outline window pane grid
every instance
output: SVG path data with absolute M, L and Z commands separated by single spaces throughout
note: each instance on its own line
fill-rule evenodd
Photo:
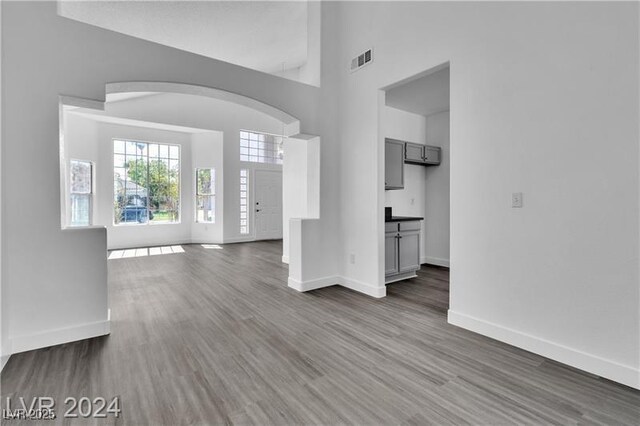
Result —
M 240 171 L 240 234 L 244 235 L 249 234 L 248 213 L 248 170 L 242 168 Z M 240 133 L 246 133 L 245 131 Z
M 215 223 L 215 169 L 211 168 L 204 168 L 202 169 L 196 169 L 196 222 L 200 222 Z
M 180 149 L 178 145 L 171 145 L 132 141 L 114 140 L 114 224 L 121 224 L 173 223 L 179 221 L 180 179 Z
M 254 133 L 252 132 L 240 131 L 240 161 L 272 164 L 282 164 L 283 156 L 283 138 L 278 136 Z
M 70 165 L 70 226 L 87 226 L 91 225 L 92 202 L 93 184 L 93 164 L 89 161 L 71 160 Z

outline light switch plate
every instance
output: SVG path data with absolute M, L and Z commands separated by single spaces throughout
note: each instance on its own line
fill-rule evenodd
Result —
M 512 208 L 522 208 L 523 206 L 523 193 L 519 192 L 515 193 L 512 193 Z

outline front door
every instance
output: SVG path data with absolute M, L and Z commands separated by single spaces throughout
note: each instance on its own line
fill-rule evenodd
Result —
M 272 171 L 256 170 L 255 175 L 255 197 L 254 201 L 255 223 L 255 236 L 256 240 L 271 239 L 282 239 L 282 233 L 283 216 L 282 207 L 282 173 L 279 171 Z

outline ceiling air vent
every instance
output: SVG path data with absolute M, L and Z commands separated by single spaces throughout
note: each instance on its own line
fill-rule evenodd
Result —
M 350 72 L 353 72 L 367 65 L 372 62 L 373 57 L 372 50 L 374 49 L 368 49 L 351 60 Z

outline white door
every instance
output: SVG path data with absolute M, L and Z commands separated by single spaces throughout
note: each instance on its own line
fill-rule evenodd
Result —
M 282 239 L 282 234 L 283 215 L 282 208 L 282 173 L 278 171 L 272 171 L 256 170 L 254 181 L 255 194 L 254 201 L 255 235 L 255 240 L 268 239 Z

